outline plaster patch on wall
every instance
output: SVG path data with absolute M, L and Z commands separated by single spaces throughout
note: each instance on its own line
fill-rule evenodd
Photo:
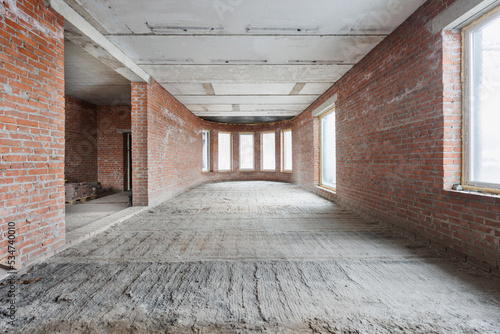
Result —
M 12 89 L 10 85 L 6 84 L 2 84 L 1 86 L 4 93 L 6 93 L 10 95 L 11 93 L 12 95 Z
M 404 92 L 405 93 L 400 94 L 386 103 L 387 105 L 399 102 L 411 95 L 418 90 L 422 89 L 425 85 L 422 79 L 419 79 L 419 80 L 415 85 L 411 87 L 407 87 Z
M 64 36 L 63 30 L 57 31 L 52 30 L 34 18 L 17 7 L 17 0 L 3 0 L 3 6 L 0 6 L 0 14 L 4 15 L 9 16 L 13 19 L 17 18 L 24 21 L 28 23 L 30 30 L 34 28 L 43 34 L 47 35 L 53 39 L 62 39 Z M 7 4 L 9 8 L 8 10 L 5 6 Z M 13 13 L 15 17 L 11 17 Z
M 431 70 L 437 70 L 440 68 L 441 64 L 440 59 L 441 61 L 442 53 L 442 41 L 438 39 L 439 40 L 435 40 L 432 44 L 431 47 L 432 53 L 425 57 L 427 59 L 435 62 L 430 67 Z

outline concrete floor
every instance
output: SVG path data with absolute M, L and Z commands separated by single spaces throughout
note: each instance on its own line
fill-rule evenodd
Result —
M 268 182 L 233 182 L 203 185 L 124 222 L 30 269 L 20 280 L 33 283 L 19 285 L 17 324 L 13 331 L 19 333 L 357 333 L 500 333 L 500 279 L 445 257 L 433 250 L 399 235 L 379 224 L 361 218 L 294 185 Z M 6 302 L 6 286 L 0 286 L 0 305 Z M 5 328 L 5 320 L 0 317 L 0 329 Z
M 78 202 L 73 205 L 66 204 L 66 233 L 71 232 L 77 229 L 85 226 L 93 222 L 113 214 L 129 207 L 129 199 L 130 191 L 125 192 L 121 192 L 109 194 L 102 194 L 106 196 L 100 196 L 96 199 L 87 201 L 82 203 Z

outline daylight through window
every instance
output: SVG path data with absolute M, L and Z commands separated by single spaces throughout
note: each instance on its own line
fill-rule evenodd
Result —
M 239 165 L 240 170 L 254 170 L 254 133 L 240 133 L 239 138 L 240 167 Z
M 465 101 L 464 135 L 464 167 L 465 185 L 483 188 L 500 188 L 500 104 L 500 10 L 496 13 L 464 29 L 464 39 Z
M 209 166 L 210 146 L 210 135 L 209 131 L 202 131 L 202 171 L 206 172 L 209 171 Z
M 262 133 L 261 140 L 262 164 L 262 170 L 267 171 L 276 171 L 275 143 L 275 139 L 276 135 L 275 132 L 265 132 L 267 133 Z
M 284 130 L 282 133 L 282 154 L 283 160 L 282 158 L 283 163 L 282 170 L 288 172 L 292 171 L 292 130 Z
M 231 133 L 219 132 L 218 135 L 218 171 L 230 171 L 232 167 L 231 160 L 232 156 L 231 147 Z
M 320 152 L 321 158 L 320 167 L 321 165 L 321 185 L 328 188 L 335 189 L 336 185 L 336 143 L 335 112 L 331 111 L 321 116 L 320 120 L 321 124 L 320 132 L 321 140 Z

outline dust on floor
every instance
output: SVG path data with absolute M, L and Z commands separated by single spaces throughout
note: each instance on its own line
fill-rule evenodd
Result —
M 500 333 L 500 279 L 443 256 L 438 252 L 399 235 L 382 225 L 362 218 L 294 185 L 269 182 L 230 182 L 203 185 L 127 221 L 32 268 L 19 279 L 17 304 L 16 327 L 8 327 L 5 312 L 0 317 L 0 329 L 18 333 L 410 333 Z M 0 304 L 5 305 L 7 288 L 0 285 Z

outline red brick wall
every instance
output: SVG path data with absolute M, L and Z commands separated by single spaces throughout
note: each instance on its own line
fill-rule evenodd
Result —
M 148 151 L 149 199 L 150 203 L 157 203 L 201 182 L 201 135 L 199 131 L 201 121 L 188 110 L 160 85 L 153 80 L 148 86 Z
M 74 182 L 97 181 L 97 107 L 94 105 L 70 96 L 66 96 L 65 101 L 65 178 L 70 182 Z
M 425 27 L 426 23 L 454 1 L 429 0 L 404 23 L 294 121 L 294 182 L 362 213 L 393 224 L 413 236 L 427 240 L 433 245 L 472 263 L 498 273 L 500 260 L 500 197 L 455 192 L 450 190 L 451 183 L 459 181 L 461 159 L 460 66 L 460 34 L 447 33 L 432 35 Z M 312 110 L 335 93 L 339 95 L 336 106 L 337 146 L 337 193 L 333 194 L 317 189 L 317 161 L 319 154 L 313 153 L 318 149 Z
M 65 110 L 66 114 L 65 121 L 66 144 L 65 151 L 65 178 L 70 182 L 100 181 L 105 189 L 114 190 L 124 190 L 124 136 L 116 130 L 131 130 L 131 106 L 97 106 L 70 96 L 66 96 Z
M 99 106 L 97 110 L 98 130 L 98 179 L 101 183 L 104 189 L 113 190 L 124 190 L 124 178 L 125 174 L 124 153 L 124 133 L 120 133 L 116 130 L 131 130 L 131 106 Z
M 0 223 L 2 236 L 0 243 L 0 259 L 7 255 L 7 223 L 11 221 L 16 223 L 16 262 L 24 264 L 30 262 L 62 245 L 65 239 L 64 218 L 64 138 L 65 131 L 64 116 L 64 63 L 63 18 L 44 6 L 42 1 L 30 0 L 5 0 L 0 7 L 0 105 L 0 151 L 1 155 L 0 168 Z

